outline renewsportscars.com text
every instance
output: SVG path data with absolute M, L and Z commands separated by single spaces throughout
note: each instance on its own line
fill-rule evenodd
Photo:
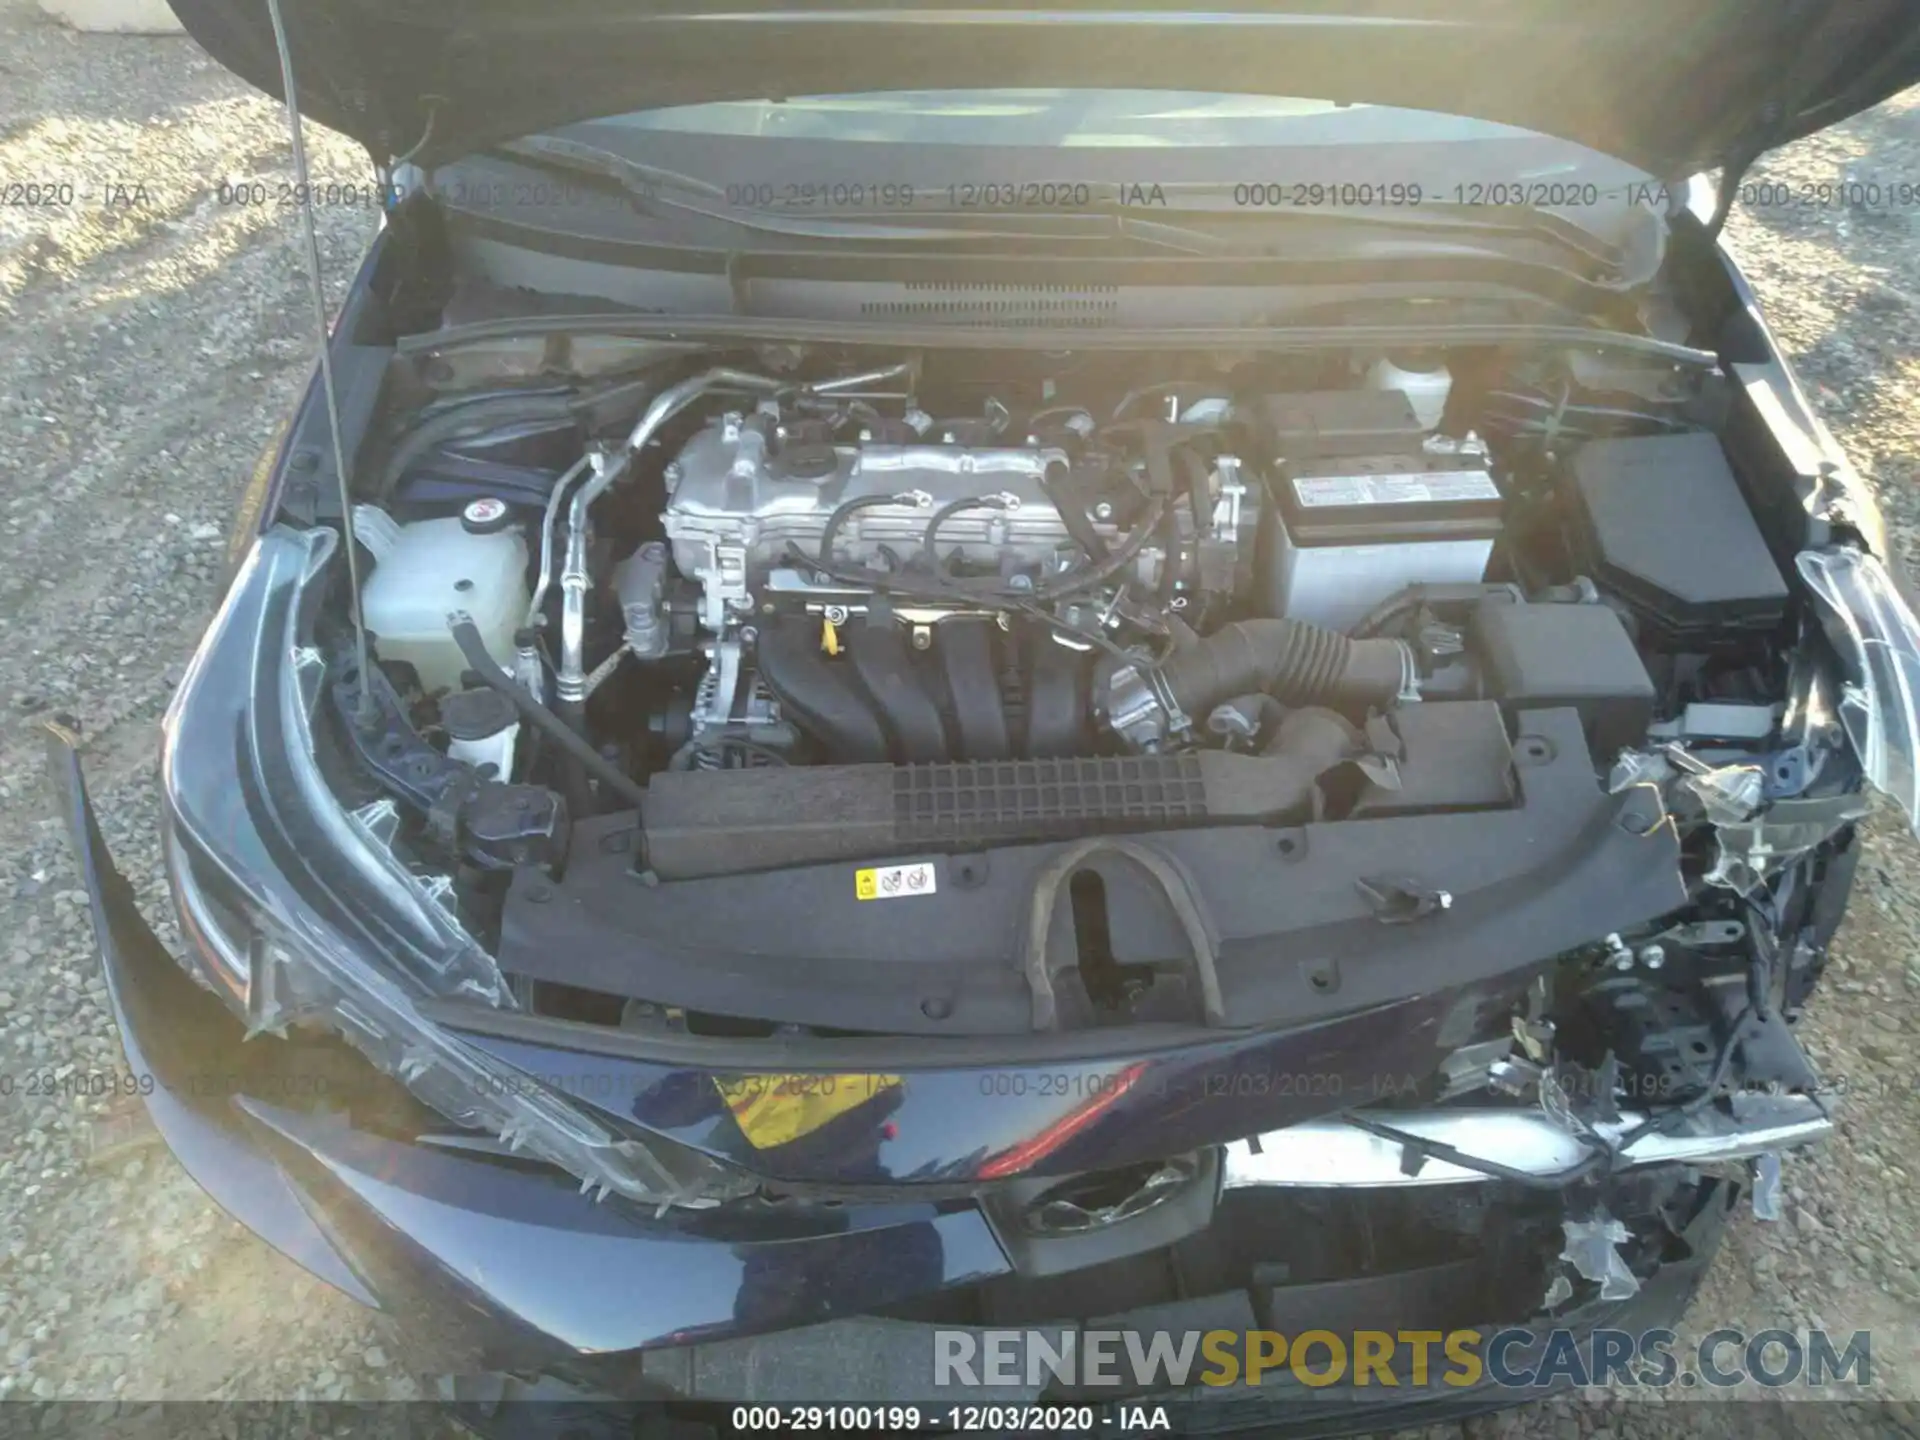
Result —
M 1510 1330 L 1298 1332 L 1051 1330 L 935 1331 L 934 1385 L 1035 1387 L 1047 1383 L 1139 1390 L 1189 1386 L 1255 1386 L 1287 1376 L 1307 1387 L 1358 1386 L 1557 1388 L 1567 1385 L 1725 1388 L 1752 1382 L 1766 1387 L 1867 1386 L 1871 1380 L 1871 1333 L 1812 1331 L 1803 1339 L 1790 1330 L 1716 1330 L 1684 1348 L 1671 1330 Z

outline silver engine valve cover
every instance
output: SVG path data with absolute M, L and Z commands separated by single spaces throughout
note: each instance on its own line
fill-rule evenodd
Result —
M 831 469 L 821 462 L 806 473 L 789 473 L 769 454 L 770 417 L 727 415 L 693 436 L 665 472 L 670 495 L 662 519 L 679 573 L 699 579 L 706 595 L 702 621 L 709 630 L 722 629 L 728 611 L 750 610 L 771 569 L 791 566 L 789 544 L 813 557 L 830 516 L 849 500 L 874 496 L 913 495 L 907 503 L 863 507 L 845 517 L 835 536 L 835 554 L 843 563 L 888 569 L 882 546 L 904 559 L 920 547 L 937 507 L 961 500 L 994 495 L 1016 503 L 961 511 L 942 521 L 937 538 L 942 555 L 960 555 L 967 564 L 1006 570 L 1051 570 L 1062 552 L 1078 553 L 1042 482 L 1052 466 L 1067 471 L 1067 453 L 1050 446 L 969 447 L 938 444 L 840 444 L 831 448 Z M 1105 539 L 1118 535 L 1113 525 L 1094 522 Z M 824 462 L 825 446 L 812 452 Z

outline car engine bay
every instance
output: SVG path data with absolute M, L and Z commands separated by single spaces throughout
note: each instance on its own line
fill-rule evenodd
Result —
M 1739 398 L 1719 372 L 1584 352 L 1121 358 L 925 353 L 881 361 L 780 347 L 702 357 L 664 376 L 430 399 L 391 428 L 380 500 L 355 512 L 371 564 L 360 602 L 379 660 L 364 694 L 343 631 L 331 638 L 332 774 L 344 800 L 385 811 L 419 865 L 452 876 L 453 904 L 534 1012 L 595 1022 L 753 1036 L 793 1025 L 813 1032 L 970 1034 L 1305 1014 L 1296 1001 L 1254 1003 L 1282 934 L 1417 940 L 1449 952 L 1426 921 L 1516 884 L 1620 796 L 1650 798 L 1639 847 L 1530 931 L 1517 917 L 1512 944 L 1558 955 L 1579 981 L 1550 1003 L 1592 1061 L 1627 1062 L 1703 1085 L 1739 1016 L 1794 1013 L 1822 960 L 1841 905 L 1816 881 L 1850 864 L 1860 771 L 1836 717 L 1835 675 L 1723 437 Z M 1366 860 L 1318 895 L 1261 899 L 1260 864 L 1343 831 Z M 1301 994 L 1338 1007 L 1360 986 L 1310 975 Z M 1470 973 L 1499 974 L 1514 957 L 1481 940 Z M 922 896 L 920 919 L 867 900 Z M 1783 1046 L 1783 1073 L 1803 1083 L 1804 1060 Z

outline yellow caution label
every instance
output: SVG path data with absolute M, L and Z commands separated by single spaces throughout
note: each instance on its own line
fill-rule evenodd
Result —
M 756 1149 L 770 1149 L 805 1136 L 834 1119 L 901 1085 L 901 1077 L 894 1074 L 844 1074 L 796 1073 L 715 1077 L 713 1081 L 747 1141 Z
M 931 863 L 922 862 L 914 864 L 861 869 L 856 871 L 856 898 L 863 901 L 913 897 L 935 894 L 937 889 L 936 870 Z

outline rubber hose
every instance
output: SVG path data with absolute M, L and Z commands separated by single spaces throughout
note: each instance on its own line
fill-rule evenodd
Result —
M 383 499 L 392 495 L 406 471 L 432 448 L 455 440 L 518 424 L 549 422 L 557 424 L 575 419 L 576 396 L 568 392 L 545 391 L 490 396 L 448 409 L 419 423 L 398 443 L 383 468 L 377 493 Z
M 561 788 L 571 812 L 582 819 L 597 813 L 594 794 L 588 778 L 588 771 L 579 751 L 567 746 L 558 757 Z M 557 699 L 551 712 L 565 729 L 590 749 L 592 744 L 587 738 L 586 702 Z
M 472 620 L 464 619 L 451 624 L 451 632 L 469 668 L 485 685 L 507 696 L 523 719 L 545 734 L 592 775 L 637 809 L 645 800 L 644 789 L 605 758 L 572 728 L 507 675 L 489 655 Z
M 925 529 L 922 541 L 922 551 L 929 569 L 936 575 L 945 574 L 944 563 L 938 548 L 938 534 L 941 527 L 950 519 L 959 514 L 975 508 L 1002 511 L 1006 508 L 996 496 L 964 497 L 950 502 L 936 510 Z M 822 555 L 831 560 L 830 553 L 823 548 Z
M 1212 635 L 1178 650 L 1161 665 L 1161 675 L 1171 695 L 1187 715 L 1203 717 L 1222 701 L 1254 692 L 1268 693 L 1287 705 L 1358 703 L 1390 704 L 1403 690 L 1405 647 L 1395 640 L 1353 640 L 1338 632 L 1303 621 L 1288 619 L 1255 619 L 1228 624 Z
M 1166 496 L 1156 495 L 1149 502 L 1143 514 L 1135 523 L 1131 532 L 1118 548 L 1092 564 L 1066 573 L 1036 587 L 1030 598 L 1037 602 L 1051 601 L 1079 594 L 1104 582 L 1128 566 L 1158 530 L 1163 518 L 1170 512 Z
M 1107 549 L 1091 518 L 1079 502 L 1049 472 L 1053 467 L 1049 467 L 1049 471 L 1043 471 L 1039 481 L 1042 491 L 1053 505 L 1069 535 L 1091 560 L 1097 562 L 1106 558 Z

